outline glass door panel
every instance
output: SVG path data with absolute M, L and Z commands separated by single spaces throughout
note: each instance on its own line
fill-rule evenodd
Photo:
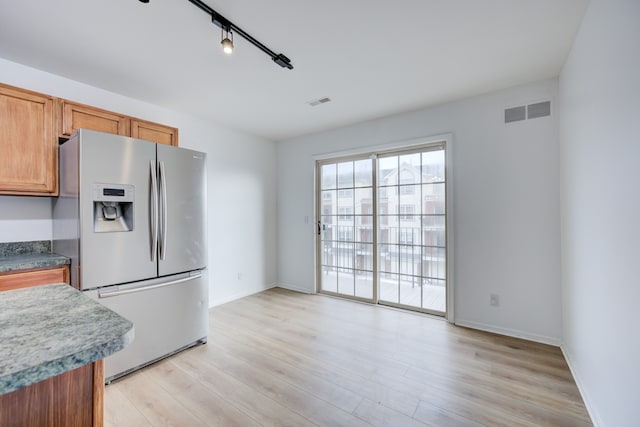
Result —
M 380 156 L 378 160 L 378 212 L 380 216 L 378 234 L 380 303 L 420 310 L 443 315 L 446 310 L 446 210 L 444 146 L 408 153 L 391 153 Z
M 319 193 L 320 221 L 318 225 L 320 239 L 318 256 L 320 263 L 319 290 L 323 292 L 372 301 L 374 297 L 374 244 L 375 232 L 373 210 L 373 160 L 368 158 L 326 163 L 319 165 L 320 186 Z

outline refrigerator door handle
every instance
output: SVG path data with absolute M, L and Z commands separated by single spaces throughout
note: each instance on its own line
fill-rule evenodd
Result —
M 161 223 L 160 227 L 160 261 L 165 259 L 167 236 L 167 207 L 166 184 L 166 180 L 165 165 L 164 161 L 159 162 L 160 180 L 160 219 Z
M 158 242 L 158 187 L 156 174 L 153 160 L 150 162 L 151 190 L 151 207 L 150 212 L 151 234 L 151 261 L 155 261 L 156 257 Z
M 106 292 L 98 292 L 98 298 L 106 298 L 118 296 L 140 292 L 174 285 L 185 282 L 190 281 L 201 278 L 203 274 L 199 273 L 192 276 L 171 281 L 154 285 L 147 286 L 143 286 L 136 288 Z

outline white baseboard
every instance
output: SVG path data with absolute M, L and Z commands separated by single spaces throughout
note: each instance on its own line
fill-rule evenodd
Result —
M 600 427 L 604 425 L 589 396 L 573 361 L 571 354 L 567 349 L 563 343 L 560 348 L 568 365 L 579 391 L 591 420 L 595 427 Z
M 268 285 L 261 289 L 254 289 L 243 292 L 220 298 L 209 301 L 209 308 L 224 304 L 238 299 L 258 293 L 259 293 L 264 291 L 279 286 L 275 283 L 273 283 Z
M 456 319 L 453 323 L 456 325 L 484 331 L 498 334 L 518 338 L 550 345 L 560 347 L 561 343 L 560 339 L 526 332 L 518 330 L 498 327 L 492 325 L 488 325 L 476 322 Z
M 313 294 L 316 292 L 307 288 L 303 288 L 298 286 L 287 284 L 281 283 L 274 286 L 276 286 L 285 289 L 302 293 L 309 294 Z

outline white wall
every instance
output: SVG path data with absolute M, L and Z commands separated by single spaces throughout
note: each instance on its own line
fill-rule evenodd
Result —
M 640 323 L 640 76 L 640 3 L 636 0 L 592 0 L 560 79 L 561 120 L 560 127 L 562 184 L 562 245 L 564 350 L 595 424 L 602 426 L 637 426 L 640 419 L 640 337 L 638 328 Z
M 192 116 L 173 111 L 4 60 L 0 58 L 0 82 L 95 106 L 129 115 L 178 127 L 180 146 L 208 152 L 208 210 L 210 305 L 218 304 L 274 286 L 276 279 L 276 256 L 275 252 L 276 206 L 275 144 L 264 139 L 244 134 Z M 0 241 L 51 240 L 51 198 L 0 196 Z
M 419 137 L 453 133 L 453 187 L 455 246 L 455 319 L 457 323 L 556 344 L 560 344 L 561 330 L 559 214 L 557 121 L 555 116 L 504 125 L 504 108 L 535 101 L 551 99 L 554 108 L 558 81 L 553 79 L 431 108 L 277 143 L 278 179 L 278 285 L 308 292 L 314 292 L 314 155 L 380 145 Z M 489 307 L 490 293 L 500 294 L 501 307 Z M 317 108 L 331 108 L 329 104 Z

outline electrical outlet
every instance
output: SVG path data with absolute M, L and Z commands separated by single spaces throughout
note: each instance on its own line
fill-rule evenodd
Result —
M 490 306 L 498 307 L 500 305 L 499 296 L 498 294 L 490 294 Z
M 237 273 L 237 278 L 238 280 L 242 280 L 242 273 L 238 272 L 240 273 Z

